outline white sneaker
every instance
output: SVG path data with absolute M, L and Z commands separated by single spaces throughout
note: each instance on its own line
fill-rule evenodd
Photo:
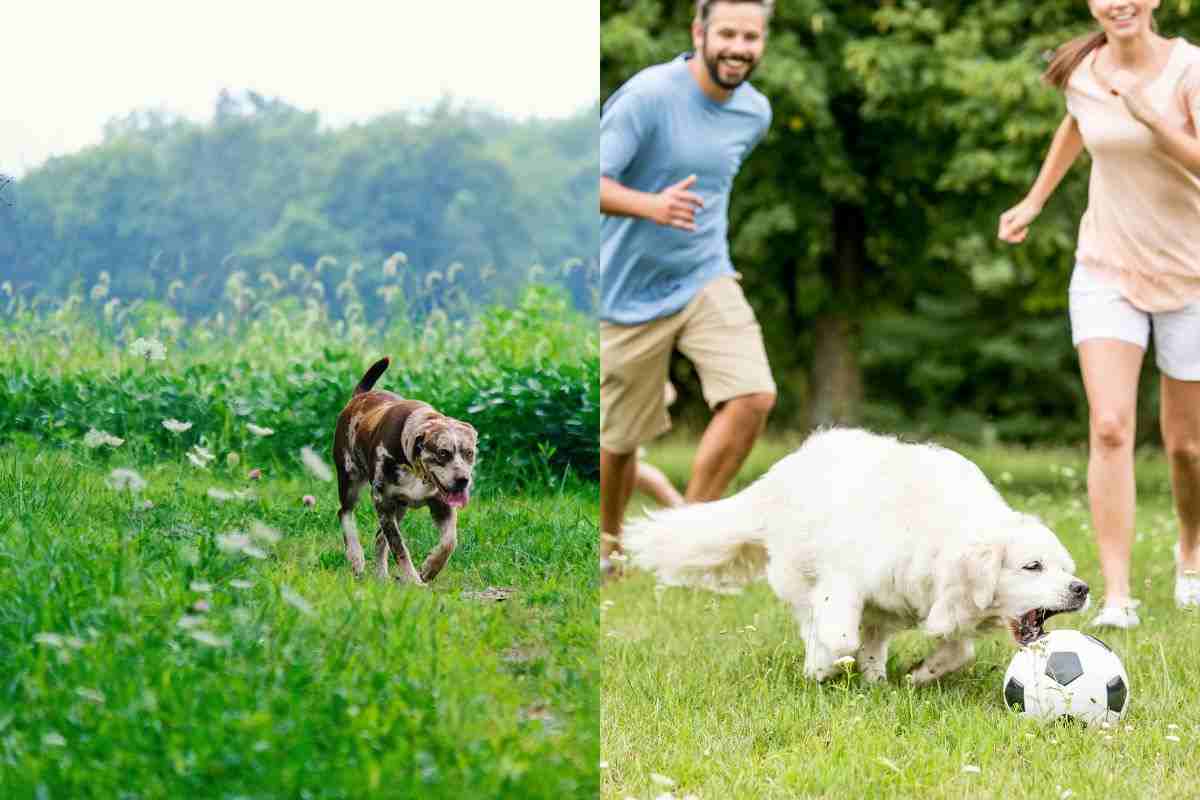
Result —
M 1140 620 L 1135 610 L 1140 601 L 1130 600 L 1127 606 L 1104 606 L 1090 624 L 1092 628 L 1101 627 L 1127 629 L 1135 627 L 1140 624 Z
M 1175 603 L 1180 608 L 1200 608 L 1200 571 L 1194 570 L 1189 570 L 1177 573 L 1175 588 Z
M 1200 607 L 1200 570 L 1176 571 L 1175 600 L 1177 607 L 1181 608 L 1191 608 Z M 1175 557 L 1177 565 L 1180 557 L 1180 548 L 1177 542 L 1175 550 Z

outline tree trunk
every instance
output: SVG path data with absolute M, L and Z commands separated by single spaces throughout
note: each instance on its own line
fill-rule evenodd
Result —
M 844 314 L 830 313 L 819 316 L 815 322 L 815 344 L 810 385 L 809 424 L 812 428 L 837 424 L 853 425 L 857 423 L 862 393 L 861 373 L 858 358 L 857 323 Z
M 814 322 L 814 355 L 810 384 L 809 423 L 811 427 L 839 424 L 852 425 L 858 423 L 862 394 L 862 381 L 859 360 L 859 326 L 858 312 L 861 307 L 861 289 L 866 261 L 865 238 L 866 230 L 864 210 L 858 206 L 839 203 L 833 209 L 833 251 L 824 266 L 825 276 L 832 289 L 833 300 L 830 309 L 820 314 Z

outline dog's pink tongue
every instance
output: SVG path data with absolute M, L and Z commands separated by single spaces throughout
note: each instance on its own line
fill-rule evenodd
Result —
M 465 507 L 469 499 L 469 495 L 467 490 L 455 492 L 449 492 L 445 494 L 444 499 L 447 505 L 457 508 Z

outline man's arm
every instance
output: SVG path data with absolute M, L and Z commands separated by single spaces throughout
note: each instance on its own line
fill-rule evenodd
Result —
M 695 231 L 695 211 L 703 206 L 702 197 L 688 190 L 697 181 L 694 174 L 656 194 L 631 189 L 606 176 L 600 177 L 600 212 L 605 215 L 635 217 L 649 220 L 661 225 Z

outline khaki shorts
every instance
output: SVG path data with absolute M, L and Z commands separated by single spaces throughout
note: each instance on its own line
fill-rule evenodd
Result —
M 760 328 L 735 276 L 723 276 L 706 285 L 681 312 L 643 324 L 628 326 L 601 322 L 601 402 L 600 447 L 614 453 L 633 453 L 640 444 L 666 432 L 672 425 L 666 407 L 664 388 L 672 351 L 677 349 L 692 362 L 698 372 L 706 402 L 713 408 L 732 398 L 755 393 L 775 393 L 776 387 L 772 378 Z

